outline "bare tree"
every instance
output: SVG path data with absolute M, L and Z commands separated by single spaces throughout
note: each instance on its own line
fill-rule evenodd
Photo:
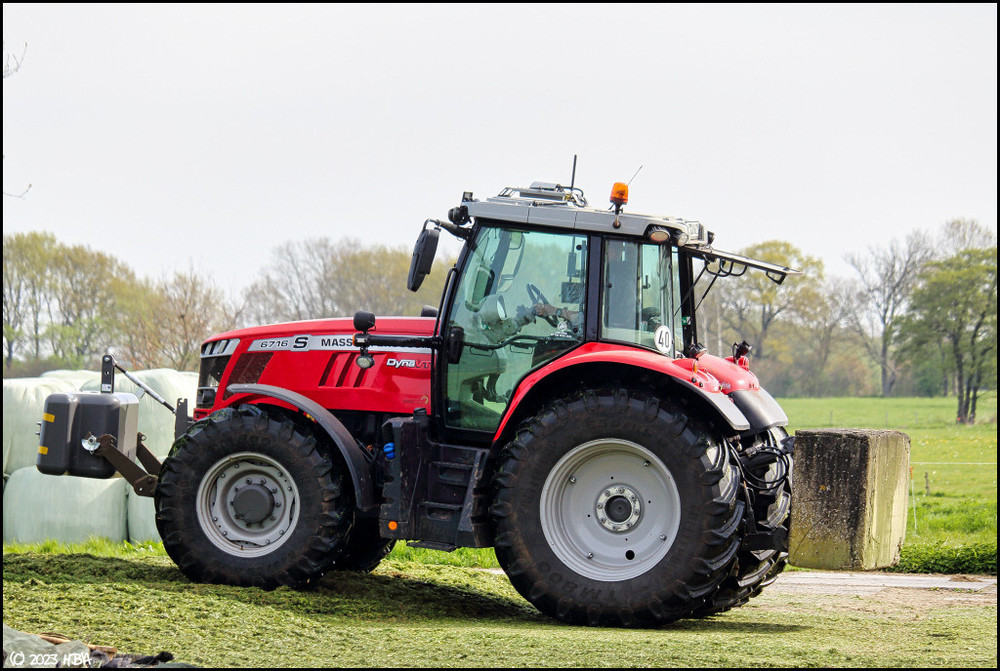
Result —
M 995 232 L 979 224 L 978 220 L 959 218 L 946 222 L 941 232 L 938 247 L 938 255 L 952 256 L 966 250 L 975 249 L 983 249 L 995 246 L 997 240 Z
M 208 279 L 197 274 L 192 267 L 184 272 L 177 272 L 170 278 L 155 282 L 140 282 L 133 285 L 122 303 L 123 319 L 128 320 L 129 326 L 121 333 L 123 353 L 133 366 L 145 368 L 166 367 L 184 370 L 197 370 L 200 346 L 206 336 L 230 328 L 231 324 L 227 321 L 228 307 L 221 291 Z
M 850 314 L 851 324 L 860 336 L 870 357 L 880 367 L 881 391 L 883 396 L 890 396 L 899 373 L 895 353 L 895 345 L 899 336 L 898 329 L 906 310 L 919 273 L 933 255 L 933 247 L 928 236 L 920 231 L 914 231 L 902 242 L 894 239 L 884 248 L 870 247 L 867 255 L 848 255 L 847 260 L 857 273 L 860 281 L 856 310 Z
M 22 51 L 20 56 L 7 51 L 6 48 L 6 44 L 4 41 L 4 56 L 3 79 L 6 79 L 19 71 L 23 62 L 26 51 L 27 43 L 23 45 Z
M 325 238 L 284 243 L 274 250 L 271 263 L 245 292 L 243 317 L 252 323 L 350 316 L 360 308 L 384 315 L 417 314 L 424 303 L 437 305 L 446 272 L 439 262 L 417 294 L 407 292 L 405 283 L 410 261 L 410 251 L 381 245 L 367 247 L 352 239 L 335 242 Z
M 27 45 L 25 42 L 20 57 L 6 50 L 6 43 L 4 43 L 4 55 L 3 78 L 4 80 L 17 73 L 20 69 L 26 52 Z M 6 197 L 23 198 L 31 188 L 30 182 L 20 193 L 8 192 L 4 189 L 2 194 Z
M 762 273 L 752 272 L 736 281 L 719 281 L 718 290 L 723 324 L 740 338 L 744 338 L 754 346 L 754 352 L 759 361 L 769 356 L 766 345 L 771 329 L 783 319 L 791 317 L 806 305 L 815 303 L 817 291 L 823 276 L 823 262 L 804 254 L 798 248 L 784 241 L 766 241 L 741 250 L 740 253 L 750 257 L 794 267 L 803 271 L 803 277 L 789 277 L 780 285 L 774 283 Z

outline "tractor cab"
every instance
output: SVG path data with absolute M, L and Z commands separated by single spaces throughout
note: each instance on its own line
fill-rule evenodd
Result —
M 430 269 L 441 229 L 466 242 L 445 288 L 433 345 L 440 354 L 434 367 L 434 417 L 442 435 L 466 442 L 489 444 L 496 438 L 520 384 L 527 376 L 585 344 L 607 343 L 621 352 L 640 351 L 644 357 L 677 361 L 704 351 L 697 346 L 696 307 L 706 290 L 695 291 L 697 280 L 707 272 L 714 279 L 753 267 L 762 269 L 778 282 L 797 271 L 712 249 L 713 234 L 696 221 L 623 212 L 628 188 L 616 183 L 610 210 L 591 208 L 580 190 L 538 181 L 527 188 L 509 188 L 482 202 L 465 193 L 460 206 L 449 211 L 449 221 L 427 220 L 415 246 L 408 285 L 415 292 Z M 695 262 L 702 269 L 697 279 L 694 275 Z

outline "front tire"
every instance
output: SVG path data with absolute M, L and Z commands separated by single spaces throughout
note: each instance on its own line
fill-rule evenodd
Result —
M 282 585 L 300 588 L 319 578 L 326 570 L 352 523 L 353 513 L 346 491 L 342 469 L 318 444 L 313 434 L 290 421 L 256 406 L 242 406 L 237 409 L 224 409 L 197 423 L 178 439 L 163 465 L 155 496 L 156 523 L 168 554 L 191 581 L 272 588 Z
M 356 518 L 355 523 L 341 547 L 336 554 L 332 570 L 343 571 L 372 572 L 391 551 L 396 543 L 395 539 L 386 539 L 381 536 L 379 520 L 375 518 Z
M 737 497 L 740 478 L 722 441 L 675 406 L 638 390 L 604 389 L 561 400 L 526 423 L 506 449 L 497 478 L 492 515 L 495 521 L 497 558 L 518 591 L 542 612 L 568 623 L 607 626 L 653 626 L 686 617 L 727 576 L 739 546 L 738 527 L 744 507 Z

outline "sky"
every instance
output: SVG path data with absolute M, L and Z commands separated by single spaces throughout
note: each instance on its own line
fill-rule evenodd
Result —
M 824 261 L 828 275 L 850 276 L 845 258 L 922 229 L 934 233 L 949 219 L 970 218 L 997 230 L 997 6 L 990 5 L 626 5 L 622 4 L 438 5 L 63 5 L 3 3 L 4 51 L 23 60 L 19 71 L 3 80 L 3 189 L 5 194 L 3 204 L 3 234 L 47 230 L 65 244 L 84 244 L 124 260 L 140 275 L 156 279 L 193 268 L 233 294 L 240 292 L 271 262 L 272 249 L 286 241 L 325 237 L 411 248 L 425 218 L 444 218 L 466 190 L 481 198 L 538 180 L 568 183 L 576 154 L 576 181 L 593 205 L 605 207 L 613 181 L 631 181 L 628 210 L 701 221 L 716 234 L 716 247 L 731 250 L 768 240 L 783 240 Z M 448 240 L 439 253 L 457 252 L 458 244 Z

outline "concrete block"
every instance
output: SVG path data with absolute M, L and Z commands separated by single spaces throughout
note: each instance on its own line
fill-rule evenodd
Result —
M 906 434 L 895 431 L 848 429 L 816 429 L 796 432 L 790 535 L 790 564 L 801 567 L 834 570 L 868 570 L 887 567 L 897 563 L 905 532 L 909 478 L 910 440 Z

